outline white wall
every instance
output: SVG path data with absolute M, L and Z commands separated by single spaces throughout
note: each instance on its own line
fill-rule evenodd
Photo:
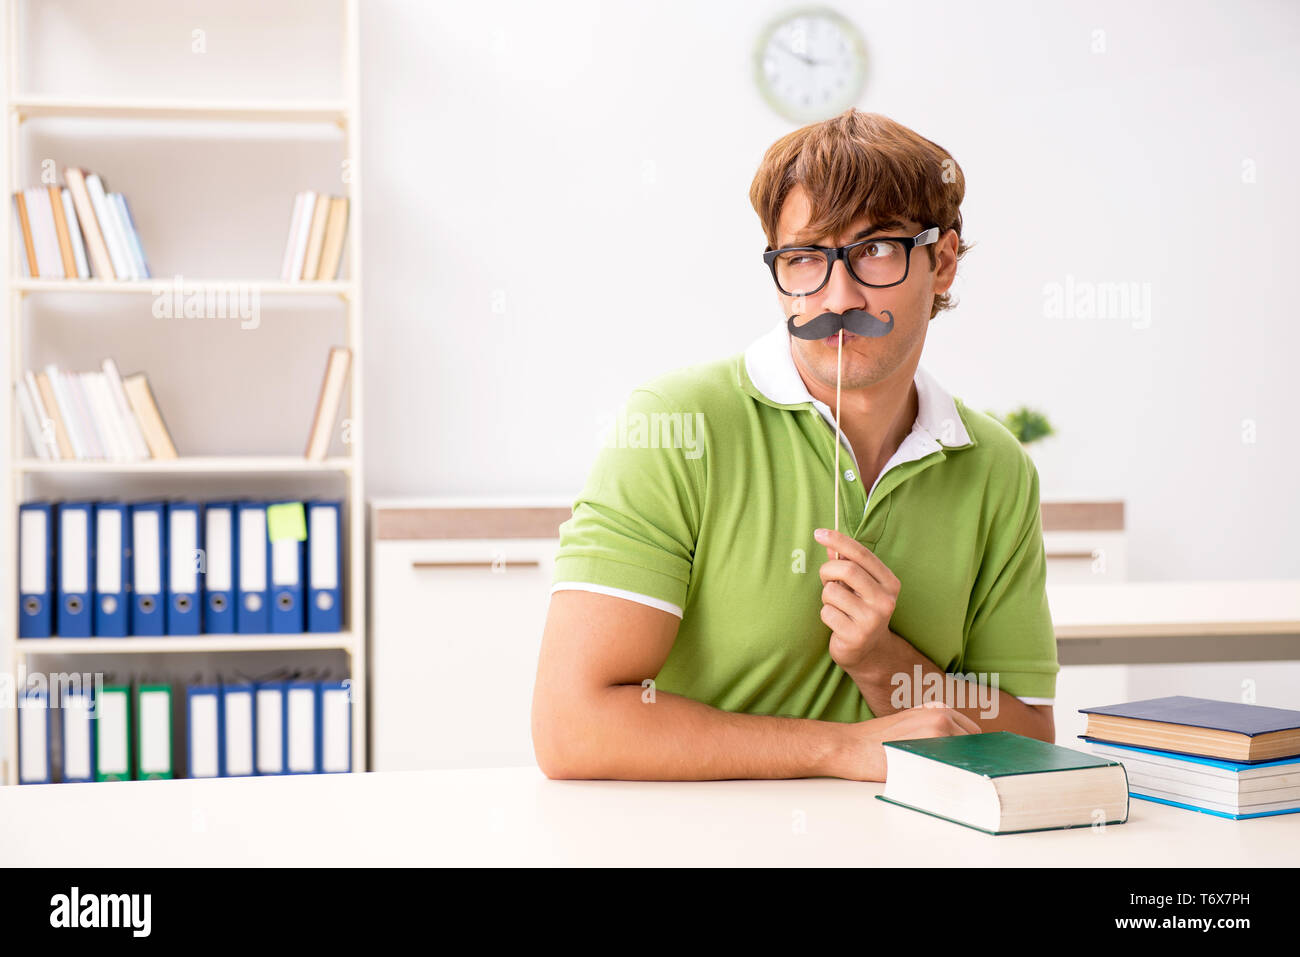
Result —
M 859 108 L 889 114 L 951 150 L 966 172 L 965 235 L 980 244 L 963 262 L 958 308 L 934 322 L 923 361 L 973 407 L 1005 410 L 1023 401 L 1046 409 L 1062 434 L 1044 464 L 1044 491 L 1125 498 L 1133 579 L 1300 577 L 1294 412 L 1300 395 L 1292 369 L 1300 344 L 1289 298 L 1300 241 L 1293 223 L 1300 193 L 1294 169 L 1300 13 L 1292 3 L 925 4 L 924 8 L 892 2 L 837 3 L 866 34 L 872 76 Z M 750 58 L 757 31 L 785 3 L 383 3 L 367 5 L 364 36 L 367 196 L 369 482 L 373 494 L 571 492 L 579 487 L 595 447 L 598 420 L 636 383 L 662 370 L 739 351 L 779 316 L 759 255 L 765 243 L 746 194 L 764 148 L 792 127 L 766 108 L 751 82 Z M 1043 285 L 1077 281 L 1150 283 L 1151 321 L 1046 319 Z M 716 274 L 683 288 L 668 287 L 658 274 L 665 247 L 684 239 L 717 245 Z M 1255 420 L 1257 442 L 1242 443 L 1244 419 Z M 1106 53 L 1091 53 L 1095 29 L 1105 30 Z M 1256 182 L 1242 183 L 1243 160 L 1255 162 Z M 571 271 L 587 274 L 579 288 L 561 278 Z
M 1132 579 L 1300 577 L 1292 411 L 1300 394 L 1289 368 L 1300 347 L 1287 296 L 1300 241 L 1291 223 L 1300 194 L 1293 168 L 1300 12 L 1289 2 L 974 6 L 941 0 L 926 10 L 893 2 L 838 4 L 865 32 L 871 64 L 861 108 L 887 113 L 951 150 L 967 173 L 966 237 L 978 243 L 961 267 L 958 308 L 934 322 L 924 360 L 949 389 L 979 409 L 1030 403 L 1046 410 L 1062 434 L 1040 458 L 1045 493 L 1121 497 L 1128 503 Z M 758 256 L 765 243 L 746 193 L 764 148 L 792 127 L 765 107 L 750 77 L 755 35 L 787 3 L 437 2 L 367 1 L 362 8 L 367 354 L 368 490 L 371 495 L 576 493 L 595 450 L 599 423 L 635 384 L 665 369 L 738 352 L 780 315 Z M 223 5 L 53 0 L 32 7 L 26 79 L 31 91 L 283 98 L 338 95 L 334 6 L 306 1 Z M 31 136 L 30 169 L 45 155 L 98 169 L 132 200 L 156 275 L 275 275 L 295 190 L 337 190 L 341 147 L 245 129 L 239 141 L 180 139 L 144 130 L 131 142 L 49 124 Z M 306 432 L 326 347 L 343 333 L 337 311 L 281 306 L 254 333 L 227 325 L 164 330 L 125 301 L 108 314 L 124 331 L 112 349 L 80 334 L 73 303 L 41 302 L 49 316 L 27 360 L 90 364 L 111 351 L 124 367 L 148 369 L 182 452 L 296 450 Z M 1072 281 L 1150 284 L 1150 320 L 1047 318 L 1044 284 Z M 685 239 L 717 247 L 716 274 L 677 289 L 660 276 L 666 248 Z M 205 29 L 206 53 L 192 52 L 192 30 Z M 1253 420 L 1257 441 L 1242 442 L 1243 420 Z M 1255 183 L 1242 182 L 1244 161 L 1254 162 Z

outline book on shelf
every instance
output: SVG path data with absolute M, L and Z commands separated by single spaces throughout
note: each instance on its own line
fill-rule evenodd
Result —
M 24 189 L 13 196 L 18 231 L 22 238 L 22 253 L 19 258 L 24 275 L 30 278 L 55 279 L 149 279 L 151 275 L 136 226 L 123 194 L 109 192 L 100 175 L 75 167 L 64 169 L 65 187 L 49 185 Z
M 94 277 L 100 279 L 116 279 L 108 252 L 106 240 L 97 220 L 83 172 L 79 168 L 70 167 L 65 169 L 65 177 L 85 240 L 89 254 Z
M 1070 749 L 1009 732 L 991 732 L 883 742 L 887 764 L 887 778 L 882 800 L 992 834 L 1123 823 L 1128 819 L 1129 795 L 1124 766 L 1115 760 Z
M 27 209 L 25 192 L 16 192 L 13 197 L 17 224 L 17 235 L 21 237 L 24 244 L 23 255 L 19 257 L 24 276 L 32 276 L 37 270 L 37 260 L 34 239 L 34 233 L 31 227 L 31 222 Z
M 351 350 L 345 347 L 333 347 L 330 352 L 310 431 L 305 457 L 313 461 L 322 461 L 327 454 L 334 425 L 341 402 L 343 390 L 349 373 L 351 361 Z
M 72 372 L 50 364 L 41 371 L 28 370 L 14 386 L 28 438 L 37 457 L 43 460 L 83 460 L 125 462 L 178 457 L 144 373 L 122 378 L 112 358 L 103 360 L 102 371 Z
M 178 458 L 178 454 L 145 372 L 123 377 L 112 359 L 104 359 L 101 370 L 74 372 L 49 364 L 42 370 L 27 370 L 21 380 L 15 383 L 16 401 L 34 455 L 41 460 L 73 460 L 127 462 Z M 352 354 L 347 347 L 333 347 L 330 351 L 317 400 L 304 457 L 319 463 L 326 457 L 350 371 Z
M 152 457 L 158 459 L 177 459 L 177 453 L 144 373 L 137 373 L 125 378 L 123 382 L 125 392 L 135 413 Z
M 300 279 L 314 279 L 319 269 L 329 207 L 329 197 L 322 194 L 316 197 L 310 222 L 305 250 L 305 259 Z
M 62 269 L 65 276 L 72 277 L 77 275 L 77 266 L 75 261 L 65 209 L 62 200 L 62 191 L 54 186 L 47 187 L 55 228 Z
M 296 195 L 292 213 L 288 238 L 282 262 L 281 280 L 288 282 L 306 280 L 331 280 L 337 278 L 341 262 L 349 211 L 348 197 L 332 196 L 304 190 Z

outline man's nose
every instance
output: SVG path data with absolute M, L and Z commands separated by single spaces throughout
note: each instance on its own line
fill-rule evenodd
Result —
M 849 272 L 846 261 L 840 259 L 832 265 L 831 274 L 823 291 L 824 297 L 825 311 L 841 313 L 850 308 L 864 308 L 864 300 L 868 288 L 857 281 Z

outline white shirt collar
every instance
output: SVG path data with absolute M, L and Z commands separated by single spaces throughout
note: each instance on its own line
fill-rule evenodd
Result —
M 790 338 L 785 321 L 781 321 L 767 333 L 752 343 L 744 353 L 745 370 L 756 389 L 771 402 L 778 405 L 796 405 L 812 403 L 834 429 L 833 410 L 810 394 L 797 369 L 790 351 Z M 958 448 L 971 445 L 972 441 L 953 398 L 936 379 L 919 364 L 914 379 L 918 397 L 918 412 L 911 432 L 923 433 L 917 451 L 923 451 L 927 445 L 930 451 L 940 448 Z

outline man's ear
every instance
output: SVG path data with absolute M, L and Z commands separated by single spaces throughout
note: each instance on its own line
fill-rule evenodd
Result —
M 942 234 L 936 245 L 936 256 L 937 260 L 935 268 L 934 290 L 935 294 L 942 294 L 948 291 L 955 279 L 957 263 L 957 251 L 960 240 L 955 229 L 949 229 Z

